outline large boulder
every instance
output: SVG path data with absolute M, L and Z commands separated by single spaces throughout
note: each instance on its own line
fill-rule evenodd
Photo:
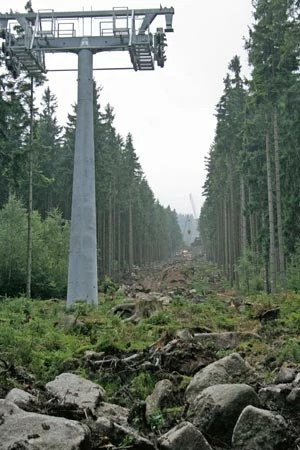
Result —
M 232 354 L 210 364 L 205 367 L 195 374 L 186 390 L 186 398 L 188 403 L 192 402 L 201 391 L 210 386 L 221 384 L 228 384 L 238 377 L 240 378 L 247 373 L 248 367 L 242 357 L 237 353 L 232 353 Z
M 104 417 L 114 421 L 115 423 L 126 425 L 128 421 L 129 411 L 128 409 L 119 405 L 110 403 L 102 402 L 101 403 L 97 408 L 95 412 L 96 417 L 101 418 L 99 417 Z
M 288 367 L 282 366 L 275 380 L 275 383 L 278 384 L 283 384 L 290 383 L 295 379 L 296 373 L 296 368 L 292 367 Z
M 36 397 L 35 397 L 31 394 L 21 389 L 17 388 L 13 388 L 6 396 L 5 399 L 8 401 L 13 403 L 18 406 L 22 409 L 26 409 L 30 408 L 30 406 L 36 402 Z
M 79 450 L 89 445 L 90 439 L 89 429 L 77 422 L 63 418 L 50 416 L 29 412 L 25 412 L 13 403 L 1 398 L 0 403 L 0 450 L 27 450 Z
M 196 333 L 193 338 L 205 346 L 210 346 L 217 350 L 224 349 L 234 349 L 243 342 L 250 340 L 261 340 L 260 336 L 256 333 L 250 332 L 221 332 L 217 333 Z
M 100 403 L 105 394 L 104 389 L 99 385 L 76 375 L 71 373 L 63 373 L 58 376 L 52 381 L 46 384 L 46 388 L 47 392 L 56 397 L 64 404 L 73 404 L 79 409 L 85 410 L 88 409 L 94 411 Z
M 187 412 L 187 419 L 189 420 L 206 435 L 218 440 L 226 442 L 230 442 L 233 430 L 237 420 L 244 408 L 248 405 L 258 405 L 259 401 L 258 397 L 253 388 L 245 384 L 225 384 L 219 385 L 211 386 L 203 390 L 190 405 Z
M 146 420 L 151 423 L 151 416 L 157 412 L 158 410 L 162 410 L 168 403 L 172 397 L 173 389 L 173 385 L 171 381 L 167 379 L 163 379 L 156 383 L 154 390 L 151 395 L 146 398 Z
M 300 387 L 294 387 L 287 397 L 287 401 L 288 405 L 298 412 L 300 411 Z
M 109 445 L 115 447 L 122 448 L 121 445 L 127 442 L 128 448 L 132 448 L 135 450 L 156 450 L 156 446 L 150 441 L 146 438 L 141 435 L 135 430 L 131 427 L 119 424 L 108 418 L 103 416 L 104 417 L 99 417 L 93 426 L 93 435 L 98 437 L 96 438 L 101 442 L 104 438 L 109 440 Z M 109 447 L 102 447 L 105 448 L 111 448 Z
M 170 430 L 165 434 L 160 437 L 158 441 L 158 445 L 160 450 L 212 450 L 210 446 L 205 438 L 199 430 L 193 425 L 189 422 L 182 422 Z
M 288 426 L 283 417 L 270 411 L 257 408 L 253 406 L 247 406 L 240 415 L 233 432 L 232 441 L 233 450 L 284 450 L 289 448 Z
M 278 384 L 276 385 L 270 385 L 260 389 L 258 394 L 262 407 L 268 409 L 277 411 L 281 410 L 287 406 L 287 398 L 292 390 L 292 384 Z
M 300 372 L 298 372 L 295 377 L 294 382 L 293 382 L 295 386 L 300 385 Z

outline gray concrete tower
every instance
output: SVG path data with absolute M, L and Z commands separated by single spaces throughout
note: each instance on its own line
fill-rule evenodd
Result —
M 78 54 L 78 92 L 77 117 L 74 162 L 71 228 L 68 280 L 67 309 L 77 300 L 84 300 L 92 304 L 98 304 L 97 263 L 96 218 L 95 181 L 94 146 L 93 105 L 93 54 L 91 50 L 82 48 Z

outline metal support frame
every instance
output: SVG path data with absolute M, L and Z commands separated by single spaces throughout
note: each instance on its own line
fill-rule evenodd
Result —
M 105 51 L 128 51 L 134 70 L 153 70 L 155 61 L 162 68 L 165 60 L 164 52 L 165 40 L 163 29 L 157 29 L 153 39 L 149 27 L 157 16 L 165 16 L 166 24 L 165 32 L 172 31 L 173 8 L 147 9 L 130 10 L 122 8 L 115 8 L 111 11 L 94 11 L 56 12 L 52 10 L 41 10 L 37 12 L 0 14 L 1 35 L 5 35 L 4 56 L 13 62 L 17 61 L 32 76 L 45 72 L 44 55 L 48 52 L 72 52 L 78 54 L 78 98 L 73 182 L 71 229 L 68 278 L 67 309 L 80 299 L 94 305 L 98 305 L 96 220 L 95 177 L 93 115 L 93 54 Z M 98 26 L 90 27 L 90 34 L 86 33 L 84 20 L 98 20 Z M 14 35 L 11 21 L 22 26 L 23 34 Z M 74 20 L 78 24 L 82 18 L 82 35 L 75 32 Z M 118 23 L 125 23 L 125 27 L 117 27 Z M 67 32 L 60 24 L 68 25 Z M 112 27 L 105 27 L 109 19 Z M 136 20 L 141 24 L 139 28 L 136 27 Z M 98 31 L 94 35 L 94 28 Z
M 56 12 L 52 10 L 40 10 L 39 15 L 41 19 L 47 19 L 52 18 L 56 19 L 85 18 L 102 18 L 123 17 L 128 15 L 130 17 L 134 10 L 135 15 L 143 17 L 151 15 L 159 16 L 158 15 L 174 14 L 174 8 L 169 8 L 139 9 L 131 10 L 127 8 L 115 8 L 112 10 L 101 10 L 79 11 L 69 11 L 65 12 L 61 11 Z M 11 20 L 15 20 L 16 13 L 12 12 L 4 14 L 0 13 L 0 19 Z M 31 21 L 36 19 L 37 12 L 29 12 L 21 14 L 25 19 Z
M 82 45 L 82 39 L 85 39 L 85 46 L 95 53 L 105 51 L 128 51 L 134 70 L 154 70 L 155 61 L 159 67 L 163 67 L 165 58 L 164 53 L 164 39 L 153 39 L 149 27 L 157 16 L 165 16 L 166 29 L 161 28 L 154 34 L 162 36 L 166 32 L 173 31 L 172 24 L 174 9 L 170 8 L 129 10 L 128 8 L 115 8 L 110 11 L 55 12 L 54 10 L 41 10 L 37 12 L 0 14 L 0 25 L 7 30 L 6 42 L 12 56 L 16 57 L 23 68 L 33 75 L 46 71 L 44 56 L 46 53 L 63 52 L 69 52 L 78 53 Z M 23 36 L 14 34 L 13 29 L 15 24 L 21 25 L 23 31 Z M 85 22 L 88 18 L 91 22 L 89 33 L 86 29 Z M 92 25 L 92 20 L 97 21 L 97 26 Z M 79 27 L 80 20 L 82 20 L 82 31 Z M 140 24 L 137 28 L 136 22 Z

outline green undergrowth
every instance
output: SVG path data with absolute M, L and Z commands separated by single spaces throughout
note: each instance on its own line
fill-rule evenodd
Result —
M 89 378 L 89 373 L 84 363 L 83 355 L 86 349 L 118 355 L 144 350 L 166 333 L 171 337 L 177 329 L 187 328 L 193 332 L 208 331 L 214 332 L 235 331 L 255 331 L 261 336 L 261 340 L 250 340 L 241 344 L 235 349 L 252 362 L 263 365 L 263 370 L 271 372 L 278 364 L 300 364 L 300 340 L 298 335 L 300 326 L 300 294 L 290 293 L 272 297 L 262 294 L 257 294 L 241 299 L 238 306 L 232 305 L 232 296 L 223 292 L 207 294 L 201 303 L 193 303 L 192 299 L 177 295 L 173 297 L 172 302 L 162 310 L 136 324 L 125 322 L 111 311 L 113 306 L 129 300 L 117 295 L 113 300 L 101 294 L 98 309 L 82 303 L 76 304 L 72 310 L 66 313 L 65 302 L 60 300 L 32 300 L 25 298 L 0 298 L 0 360 L 5 362 L 4 368 L 0 364 L 0 382 L 15 385 L 16 381 L 3 376 L 8 366 L 22 366 L 42 383 L 47 382 L 63 371 L 71 371 Z M 133 396 L 143 399 L 152 391 L 155 379 L 148 373 L 138 373 L 130 379 L 130 391 Z M 280 315 L 263 323 L 258 319 L 260 312 L 280 306 Z M 104 380 L 110 397 L 119 386 L 119 381 L 112 378 Z M 198 292 L 203 291 L 201 281 L 198 281 Z M 219 352 L 220 357 L 234 350 Z

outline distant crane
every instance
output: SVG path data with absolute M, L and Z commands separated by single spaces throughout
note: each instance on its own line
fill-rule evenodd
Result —
M 192 194 L 190 192 L 189 196 L 191 204 L 194 217 L 195 220 L 198 220 L 198 214 L 197 216 L 195 205 Z
M 197 214 L 195 205 L 193 197 L 191 193 L 189 194 L 190 202 L 191 204 L 194 217 L 195 234 L 195 238 L 192 244 L 190 245 L 195 246 L 199 246 L 199 238 L 198 225 L 199 215 Z
M 191 245 L 192 241 L 196 238 L 197 238 L 197 224 L 198 218 L 192 194 L 189 194 L 189 198 L 192 208 L 192 214 L 188 214 L 186 215 L 186 219 L 184 224 L 183 235 L 184 240 L 187 245 Z
M 183 234 L 184 241 L 188 241 L 187 244 L 189 244 L 190 239 L 189 237 L 191 233 L 191 215 L 187 214 L 189 215 L 184 216 L 186 217 L 184 225 Z

